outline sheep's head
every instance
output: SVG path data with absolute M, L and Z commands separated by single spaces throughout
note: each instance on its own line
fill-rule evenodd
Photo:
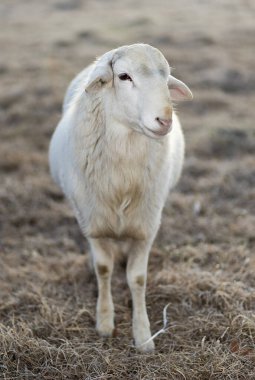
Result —
M 153 138 L 159 138 L 167 134 L 171 130 L 172 118 L 172 101 L 192 99 L 192 94 L 188 87 L 182 82 L 171 75 L 169 66 L 166 60 L 160 51 L 148 45 L 142 44 L 134 44 L 136 45 L 125 46 L 109 52 L 102 56 L 95 65 L 86 85 L 86 91 L 91 92 L 105 90 L 110 94 L 107 97 L 111 111 L 111 117 L 139 132 Z

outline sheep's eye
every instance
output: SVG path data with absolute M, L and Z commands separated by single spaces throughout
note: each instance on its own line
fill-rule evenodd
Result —
M 120 74 L 119 77 L 120 80 L 124 81 L 128 80 L 132 82 L 132 80 L 130 76 L 128 74 L 124 73 L 122 74 Z

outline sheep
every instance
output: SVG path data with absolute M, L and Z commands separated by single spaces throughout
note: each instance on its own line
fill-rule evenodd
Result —
M 115 245 L 130 244 L 127 256 L 127 281 L 131 292 L 133 308 L 132 321 L 133 336 L 137 349 L 144 352 L 153 351 L 154 343 L 151 337 L 150 325 L 146 310 L 145 293 L 149 253 L 160 224 L 162 210 L 169 191 L 176 185 L 181 173 L 184 154 L 184 140 L 180 123 L 173 109 L 172 101 L 191 99 L 193 94 L 185 84 L 171 75 L 170 68 L 164 56 L 158 49 L 146 44 L 134 44 L 109 51 L 84 70 L 71 82 L 65 97 L 62 118 L 54 133 L 50 144 L 49 157 L 51 174 L 71 204 L 82 232 L 89 243 L 98 286 L 98 297 L 96 311 L 96 329 L 101 336 L 111 336 L 114 330 L 114 308 L 111 291 L 111 278 L 113 270 Z

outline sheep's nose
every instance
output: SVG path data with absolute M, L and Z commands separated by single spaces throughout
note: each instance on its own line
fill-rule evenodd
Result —
M 170 118 L 166 119 L 158 117 L 156 117 L 156 121 L 158 122 L 160 126 L 162 126 L 166 128 L 169 128 L 170 127 L 172 123 L 172 119 Z

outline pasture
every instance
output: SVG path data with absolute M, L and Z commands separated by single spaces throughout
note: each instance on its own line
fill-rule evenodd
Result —
M 251 0 L 225 0 L 212 2 L 196 0 L 121 1 L 83 0 L 1 0 L 0 9 L 0 325 L 0 380 L 25 379 L 103 379 L 244 380 L 255 379 L 255 115 L 255 3 Z M 167 331 L 155 338 L 156 350 L 154 354 L 140 354 L 134 349 L 131 336 L 131 297 L 126 281 L 125 266 L 122 260 L 116 264 L 112 283 L 117 327 L 113 338 L 101 340 L 94 329 L 97 292 L 96 279 L 88 265 L 88 246 L 80 231 L 69 205 L 50 177 L 48 165 L 48 147 L 51 135 L 60 118 L 64 92 L 71 79 L 97 56 L 115 47 L 136 42 L 146 42 L 160 49 L 174 69 L 173 74 L 188 84 L 194 95 L 193 102 L 176 105 L 186 138 L 186 156 L 184 170 L 178 186 L 169 197 L 163 215 L 161 227 L 151 253 L 148 273 L 147 302 L 152 334 L 163 327 L 163 308 L 169 303 Z

